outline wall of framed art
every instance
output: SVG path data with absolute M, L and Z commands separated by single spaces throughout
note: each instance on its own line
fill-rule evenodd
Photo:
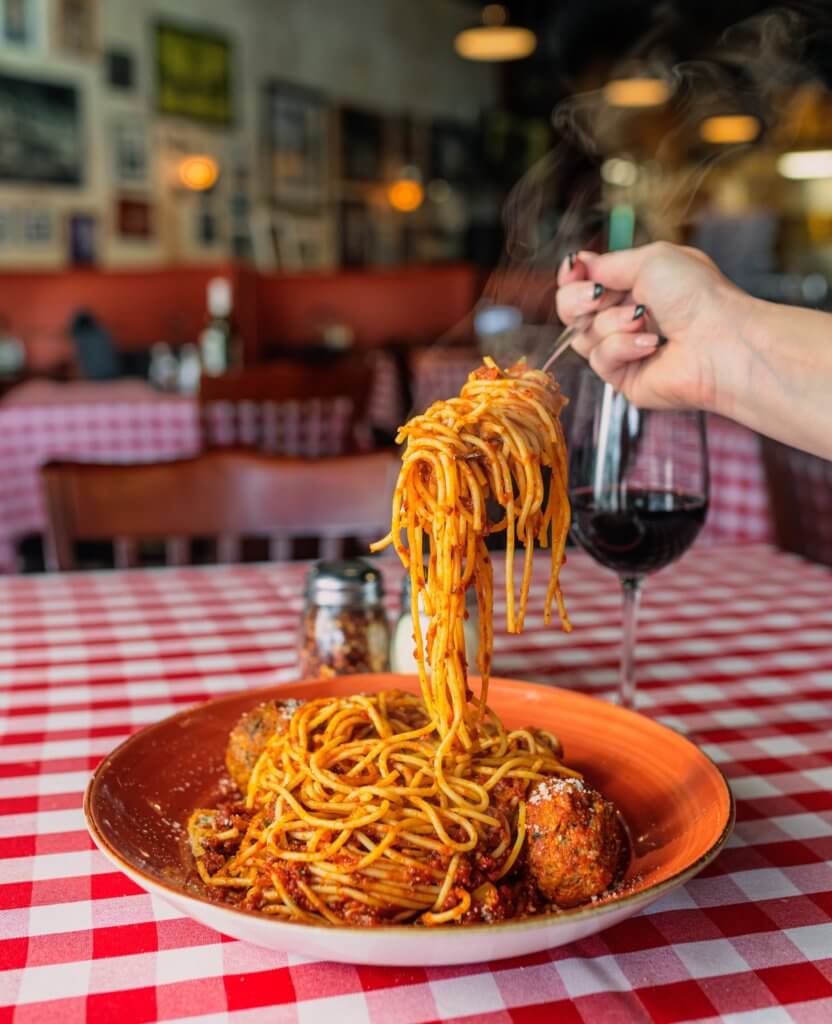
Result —
M 342 259 L 376 265 L 396 263 L 420 250 L 427 229 L 425 212 L 409 217 L 392 212 L 385 196 L 391 178 L 409 155 L 398 134 L 405 113 L 428 131 L 433 120 L 471 126 L 496 99 L 496 72 L 456 58 L 452 38 L 471 16 L 465 4 L 439 0 L 254 0 L 231 4 L 223 0 L 0 0 L 0 138 L 13 140 L 0 148 L 0 267 L 119 266 L 204 263 L 255 255 L 250 226 L 257 210 L 267 214 L 288 253 L 305 266 L 334 266 Z M 183 158 L 196 153 L 215 163 L 219 176 L 205 196 L 186 190 L 178 171 Z M 429 181 L 430 145 L 418 159 Z M 347 223 L 352 234 L 345 247 L 338 234 Z

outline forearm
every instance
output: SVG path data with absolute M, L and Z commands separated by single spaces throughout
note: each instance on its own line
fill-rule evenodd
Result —
M 736 343 L 725 388 L 719 389 L 715 410 L 736 419 L 753 429 L 788 444 L 832 460 L 832 317 L 828 314 L 749 299 L 735 312 Z

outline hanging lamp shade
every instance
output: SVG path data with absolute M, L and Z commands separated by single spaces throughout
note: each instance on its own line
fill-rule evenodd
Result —
M 700 136 L 704 141 L 716 145 L 745 143 L 754 141 L 761 132 L 761 123 L 755 116 L 743 114 L 721 114 L 706 118 L 700 125 Z
M 454 43 L 456 52 L 464 59 L 487 62 L 498 62 L 522 59 L 533 53 L 537 45 L 536 35 L 529 29 L 508 24 L 508 16 L 505 7 L 500 4 L 489 4 L 483 8 L 481 25 L 461 31 L 456 37 Z

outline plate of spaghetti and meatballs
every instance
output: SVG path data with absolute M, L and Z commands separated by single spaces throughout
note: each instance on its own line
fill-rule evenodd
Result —
M 565 401 L 552 377 L 520 363 L 503 371 L 487 358 L 454 399 L 438 402 L 401 428 L 402 464 L 392 500 L 390 532 L 371 549 L 392 548 L 409 575 L 416 676 L 370 675 L 307 681 L 274 691 L 223 698 L 149 728 L 116 750 L 94 776 L 85 803 L 90 830 L 99 847 L 145 887 L 162 893 L 193 916 L 231 935 L 307 955 L 380 964 L 449 964 L 517 955 L 579 938 L 632 914 L 703 867 L 727 838 L 733 815 L 730 793 L 719 771 L 691 743 L 643 717 L 573 693 L 491 678 L 494 579 L 488 538 L 505 536 L 505 629 L 520 634 L 525 624 L 535 550 L 544 549 L 551 565 L 542 616 L 572 630 L 559 580 L 569 522 L 566 449 L 559 416 Z M 464 630 L 467 593 L 476 595 L 480 631 L 476 670 L 467 663 Z
M 484 911 L 461 922 L 427 926 L 418 922 L 375 925 L 360 909 L 355 924 L 299 923 L 246 906 L 244 897 L 203 883 L 195 864 L 187 824 L 195 808 L 220 808 L 227 816 L 227 829 L 243 832 L 248 821 L 226 763 L 231 734 L 254 709 L 277 702 L 310 701 L 400 689 L 416 696 L 419 681 L 414 676 L 340 676 L 218 698 L 139 731 L 102 762 L 86 794 L 87 825 L 102 852 L 141 887 L 163 898 L 188 915 L 226 935 L 275 949 L 322 959 L 383 965 L 446 965 L 517 956 L 555 947 L 590 935 L 630 917 L 697 874 L 716 856 L 730 832 L 734 812 L 730 792 L 720 770 L 689 740 L 649 718 L 580 693 L 492 678 L 489 703 L 509 728 L 533 725 L 558 737 L 565 763 L 626 822 L 626 863 L 601 896 L 575 903 L 585 892 L 589 874 L 599 885 L 597 862 L 588 859 L 584 839 L 597 845 L 597 807 L 557 801 L 527 804 L 527 850 L 511 876 L 492 882 L 506 908 L 506 893 L 516 901 L 537 862 L 538 875 L 555 899 L 534 893 L 532 906 L 511 905 L 513 916 L 488 915 L 488 889 L 477 895 Z M 223 864 L 235 850 L 236 838 L 218 851 Z

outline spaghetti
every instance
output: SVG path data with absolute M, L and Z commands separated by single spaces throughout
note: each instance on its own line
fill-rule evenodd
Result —
M 485 540 L 490 533 L 506 532 L 506 598 L 508 630 L 523 629 L 535 542 L 551 548 L 551 575 L 544 608 L 547 622 L 555 603 L 564 629 L 570 629 L 558 581 L 568 527 L 565 449 L 559 414 L 564 401 L 550 376 L 521 364 L 502 372 L 489 359 L 468 378 L 458 398 L 437 403 L 400 430 L 399 440 L 407 443 L 393 500 L 391 531 L 374 549 L 392 545 L 410 574 L 421 697 L 400 691 L 313 700 L 285 712 L 257 758 L 242 802 L 194 812 L 188 824 L 191 846 L 202 882 L 229 894 L 243 906 L 293 921 L 366 925 L 414 921 L 427 925 L 484 920 L 537 912 L 552 906 L 525 867 L 526 803 L 531 791 L 545 779 L 580 777 L 564 765 L 556 737 L 531 728 L 508 731 L 486 704 L 492 647 L 492 567 Z M 480 613 L 480 693 L 469 690 L 463 631 L 465 590 L 475 587 Z M 526 548 L 518 596 L 512 567 L 517 543 Z M 431 620 L 425 638 L 419 634 L 419 599 Z M 421 557 L 425 540 L 430 551 L 426 570 Z M 489 497 L 502 511 L 491 516 Z

